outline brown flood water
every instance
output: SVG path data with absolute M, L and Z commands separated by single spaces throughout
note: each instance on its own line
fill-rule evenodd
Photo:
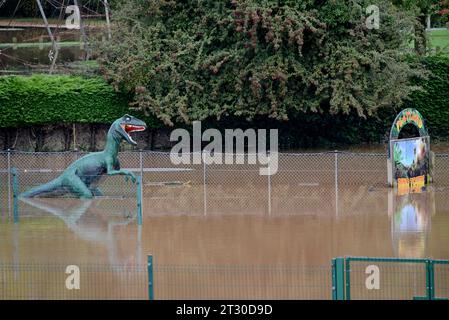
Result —
M 68 198 L 20 200 L 18 209 L 20 221 L 15 224 L 7 216 L 7 206 L 0 207 L 3 218 L 0 223 L 0 299 L 65 299 L 148 298 L 146 259 L 151 254 L 154 259 L 154 290 L 156 299 L 330 299 L 332 290 L 331 259 L 340 256 L 358 256 L 449 259 L 449 175 L 447 157 L 437 157 L 435 167 L 435 182 L 420 193 L 398 195 L 396 191 L 386 187 L 385 155 L 323 153 L 325 154 L 283 155 L 279 160 L 279 171 L 271 177 L 259 175 L 258 167 L 244 166 L 208 165 L 204 172 L 202 165 L 192 166 L 190 171 L 161 171 L 145 172 L 143 179 L 143 225 L 137 226 L 136 187 L 123 182 L 123 177 L 106 177 L 99 187 L 108 197 L 88 201 Z M 42 155 L 16 154 L 11 162 L 20 169 L 20 192 L 50 180 L 56 173 L 34 172 L 29 170 L 42 168 L 63 169 L 73 160 L 71 154 Z M 370 298 L 409 298 L 425 295 L 425 280 L 416 265 L 411 269 L 401 265 L 385 267 L 391 283 Z M 143 168 L 174 168 L 166 154 L 151 153 L 143 156 Z M 67 265 L 80 266 L 81 289 L 69 291 L 65 286 Z M 435 272 L 439 296 L 449 297 L 449 268 Z M 124 168 L 139 168 L 139 153 L 122 153 L 120 157 Z M 183 183 L 166 185 L 163 181 Z M 356 274 L 365 277 L 365 270 Z
M 16 224 L 4 220 L 0 225 L 0 261 L 17 264 L 40 265 L 53 264 L 145 266 L 146 256 L 152 254 L 157 265 L 197 266 L 296 266 L 323 268 L 320 277 L 303 276 L 286 282 L 297 281 L 302 284 L 308 281 L 322 282 L 320 289 L 263 296 L 264 290 L 248 291 L 242 296 L 235 293 L 184 291 L 180 289 L 171 292 L 169 285 L 161 285 L 167 281 L 198 283 L 198 279 L 176 279 L 176 272 L 169 274 L 160 273 L 159 298 L 330 298 L 330 264 L 332 258 L 346 255 L 359 256 L 449 259 L 449 189 L 430 187 L 422 193 L 399 196 L 388 188 L 358 187 L 347 186 L 339 190 L 338 205 L 335 201 L 335 191 L 323 186 L 306 192 L 276 197 L 286 190 L 274 190 L 269 210 L 264 191 L 254 192 L 251 198 L 241 190 L 243 198 L 223 197 L 223 187 L 216 192 L 210 187 L 205 208 L 200 186 L 160 187 L 145 191 L 143 205 L 144 218 L 142 227 L 137 226 L 135 213 L 131 209 L 134 205 L 131 200 L 115 201 L 105 199 L 88 201 L 72 199 L 35 199 L 21 205 L 21 210 L 28 213 Z M 118 287 L 132 283 L 140 288 L 119 296 L 110 294 L 102 281 L 92 296 L 56 293 L 57 298 L 146 298 L 146 282 L 144 274 L 137 280 L 116 283 L 123 273 L 112 273 L 109 279 L 103 271 L 104 281 L 119 292 Z M 47 297 L 48 289 L 28 295 L 20 292 L 14 297 L 25 298 Z M 94 286 L 95 281 L 91 279 L 90 285 Z M 237 190 L 229 190 L 230 195 Z M 214 278 L 214 283 L 222 281 Z
M 41 262 L 64 263 L 68 262 L 110 264 L 134 264 L 152 253 L 159 264 L 172 264 L 189 265 L 194 264 L 269 265 L 327 265 L 333 257 L 346 255 L 445 259 L 449 257 L 449 228 L 448 189 L 437 190 L 430 188 L 422 193 L 397 196 L 389 189 L 347 188 L 340 190 L 338 213 L 332 206 L 325 203 L 326 199 L 316 199 L 316 206 L 322 201 L 323 211 L 313 210 L 311 203 L 300 202 L 296 208 L 294 203 L 286 210 L 273 200 L 271 204 L 284 212 L 277 211 L 254 213 L 248 205 L 231 199 L 209 199 L 209 207 L 214 200 L 221 204 L 221 211 L 203 212 L 203 199 L 189 199 L 183 204 L 181 198 L 178 205 L 179 213 L 168 205 L 173 199 L 155 201 L 144 197 L 144 217 L 142 229 L 138 231 L 135 214 L 131 209 L 134 204 L 129 200 L 116 200 L 111 206 L 108 199 L 86 201 L 75 199 L 40 199 L 26 200 L 33 205 L 33 218 L 29 214 L 16 225 L 7 221 L 0 224 L 0 261 Z M 189 207 L 191 214 L 185 213 L 185 204 L 198 204 L 197 208 Z M 254 199 L 255 204 L 260 203 L 263 199 Z M 27 205 L 23 210 L 32 211 Z M 240 206 L 241 212 L 235 211 Z

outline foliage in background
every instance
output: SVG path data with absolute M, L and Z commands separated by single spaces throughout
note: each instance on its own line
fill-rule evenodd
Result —
M 341 144 L 382 143 L 388 140 L 390 129 L 395 118 L 400 111 L 405 108 L 416 108 L 426 120 L 426 124 L 432 141 L 439 140 L 449 140 L 449 55 L 441 55 L 421 58 L 409 58 L 410 64 L 418 60 L 425 66 L 430 75 L 427 79 L 415 79 L 414 83 L 424 89 L 413 93 L 403 106 L 396 108 L 381 108 L 375 116 L 364 118 L 359 117 L 354 111 L 347 115 L 339 114 L 335 115 L 311 113 L 299 113 L 286 122 L 281 122 L 263 117 L 259 117 L 250 122 L 230 117 L 218 121 L 209 121 L 203 126 L 218 127 L 222 129 L 229 127 L 253 128 L 277 128 L 279 132 L 279 142 L 282 149 L 293 149 L 298 148 L 321 147 L 325 146 L 338 148 Z M 419 132 L 412 126 L 406 126 L 401 132 L 401 137 L 414 137 Z
M 15 127 L 36 125 L 74 123 L 109 123 L 126 113 L 131 113 L 147 121 L 150 127 L 157 127 L 160 123 L 153 118 L 144 116 L 142 112 L 130 112 L 128 106 L 129 96 L 118 93 L 100 77 L 87 78 L 76 76 L 60 76 L 36 75 L 31 77 L 17 76 L 6 76 L 0 77 L 0 127 Z
M 36 17 L 41 17 L 38 6 L 35 0 L 8 0 L 0 7 L 0 17 L 8 17 L 21 18 L 25 17 L 29 18 Z M 104 6 L 102 0 L 83 0 L 78 2 L 85 8 L 81 11 L 91 14 L 94 12 L 104 13 Z M 58 17 L 60 13 L 60 8 L 53 2 L 42 0 L 41 3 L 48 18 L 49 17 Z M 118 3 L 123 0 L 108 0 L 109 5 L 113 8 Z M 73 5 L 74 1 L 70 0 L 71 1 L 64 1 L 66 5 Z M 57 0 L 62 4 L 63 0 Z
M 79 77 L 45 76 L 28 77 L 0 77 L 0 127 L 30 126 L 47 124 L 76 123 L 109 123 L 127 111 L 127 104 L 130 98 L 114 92 L 112 88 L 99 78 L 87 79 Z M 364 119 L 353 111 L 348 115 L 338 114 L 298 113 L 290 117 L 290 121 L 280 121 L 259 115 L 249 122 L 244 117 L 228 116 L 218 121 L 214 118 L 210 118 L 203 122 L 203 129 L 210 127 L 222 129 L 229 128 L 278 128 L 281 149 L 327 146 L 334 146 L 367 142 L 378 143 L 386 140 L 392 123 L 401 108 L 382 108 L 375 116 Z M 425 91 L 415 92 L 404 106 L 418 109 L 426 120 L 432 140 L 438 139 L 445 140 L 449 139 L 449 57 L 445 55 L 423 58 L 422 62 L 432 74 L 427 80 L 415 80 Z M 133 113 L 142 118 L 154 129 L 162 124 L 153 118 L 146 118 L 143 114 Z
M 425 66 L 431 73 L 430 79 L 419 84 L 425 89 L 423 91 L 414 93 L 411 99 L 406 105 L 418 109 L 425 119 L 426 119 L 430 134 L 436 138 L 449 139 L 449 55 L 428 56 L 422 60 Z
M 212 118 L 241 117 L 250 120 L 261 116 L 282 121 L 315 114 L 319 117 L 340 114 L 355 114 L 360 117 L 373 116 L 379 109 L 399 106 L 417 88 L 409 83 L 410 77 L 421 74 L 420 67 L 412 69 L 403 57 L 408 48 L 408 30 L 412 29 L 413 19 L 387 1 L 377 1 L 380 7 L 382 26 L 379 30 L 367 30 L 365 10 L 373 1 L 355 0 L 328 1 L 296 0 L 244 0 L 222 1 L 192 0 L 178 1 L 156 0 L 152 1 L 128 0 L 113 15 L 115 23 L 112 41 L 99 44 L 98 50 L 100 67 L 105 76 L 115 87 L 135 94 L 135 107 L 151 112 L 168 125 Z
M 426 30 L 427 26 L 427 18 L 435 14 L 442 15 L 446 14 L 446 11 L 449 6 L 449 0 L 392 0 L 393 4 L 403 9 L 412 11 L 415 17 L 414 32 L 415 37 L 414 41 L 415 51 L 417 54 L 422 56 L 426 54 L 426 53 L 429 48 L 429 41 Z

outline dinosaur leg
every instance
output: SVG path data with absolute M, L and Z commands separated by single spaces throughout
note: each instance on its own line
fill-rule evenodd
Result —
M 33 188 L 19 195 L 21 196 L 18 197 L 25 198 L 30 198 L 51 193 L 57 190 L 58 190 L 63 193 L 64 189 L 60 177 L 57 178 L 47 183 Z
M 74 175 L 70 177 L 69 184 L 70 188 L 74 194 L 81 198 L 89 199 L 93 198 L 92 192 L 89 189 L 82 181 L 78 176 Z
M 91 192 L 93 195 L 94 196 L 103 196 L 103 194 L 101 190 L 97 187 L 92 187 L 90 188 L 89 188 Z

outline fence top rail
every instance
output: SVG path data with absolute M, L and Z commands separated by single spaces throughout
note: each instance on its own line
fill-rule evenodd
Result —
M 306 271 L 329 271 L 330 266 L 326 265 L 291 265 L 293 266 L 285 265 L 198 265 L 188 264 L 184 265 L 170 264 L 159 264 L 155 263 L 154 266 L 157 269 L 161 271 L 169 270 L 204 271 L 299 271 L 297 270 Z
M 445 260 L 437 259 L 436 260 L 432 260 L 433 263 L 436 264 L 445 264 L 449 265 L 449 260 Z
M 346 155 L 369 156 L 387 156 L 387 153 L 358 152 L 342 151 L 334 150 L 336 151 L 328 151 L 306 152 L 287 152 L 279 151 L 275 153 L 286 156 L 314 156 L 321 155 L 342 154 Z M 86 154 L 93 152 L 91 151 L 80 151 L 82 150 L 74 151 L 75 150 L 67 151 L 29 151 L 9 150 L 0 151 L 0 155 L 15 154 L 21 154 L 25 155 L 29 154 L 34 155 L 63 155 Z M 172 153 L 169 151 L 137 150 L 128 150 L 119 152 L 119 154 L 139 154 L 137 153 L 152 154 L 169 155 Z M 259 153 L 255 152 L 251 153 L 247 152 L 235 152 L 231 153 L 221 152 L 216 152 L 216 154 L 227 155 L 227 154 L 234 155 L 256 155 Z M 204 153 L 202 150 L 197 152 L 185 152 L 184 154 L 192 155 L 200 153 L 200 154 Z M 441 154 L 448 157 L 449 157 L 449 154 Z
M 285 156 L 310 156 L 327 155 L 336 154 L 354 156 L 368 156 L 387 157 L 387 153 L 373 152 L 361 152 L 343 151 L 336 150 L 332 151 L 327 151 L 305 152 L 298 152 L 280 151 L 275 153 Z M 72 150 L 68 151 L 31 151 L 9 150 L 0 150 L 0 155 L 16 154 L 31 155 L 63 155 L 86 154 L 93 152 L 91 151 Z M 118 154 L 137 154 L 141 153 L 146 154 L 156 154 L 169 156 L 172 153 L 168 151 L 160 151 L 137 149 L 139 150 L 132 150 L 122 151 Z M 258 153 L 247 153 L 236 152 L 232 153 L 220 152 L 216 152 L 216 154 L 227 155 L 227 154 L 234 155 L 243 155 L 247 156 L 250 155 L 257 155 Z M 449 153 L 435 153 L 435 157 L 449 158 Z M 204 153 L 204 151 L 200 151 L 196 152 L 187 152 L 183 154 L 192 155 L 200 153 Z
M 0 270 L 8 269 L 31 270 L 65 270 L 68 266 L 73 265 L 77 266 L 82 269 L 96 271 L 96 270 L 101 271 L 127 270 L 136 271 L 143 271 L 147 270 L 147 266 L 144 264 L 139 265 L 137 264 L 113 264 L 113 265 L 102 263 L 90 263 L 86 262 L 80 263 L 60 263 L 30 262 L 23 262 L 19 263 L 11 262 L 0 262 Z
M 348 256 L 344 258 L 346 261 L 373 262 L 391 262 L 412 263 L 425 263 L 430 262 L 442 264 L 449 264 L 449 260 L 435 260 L 428 258 L 402 258 L 380 257 L 356 257 Z

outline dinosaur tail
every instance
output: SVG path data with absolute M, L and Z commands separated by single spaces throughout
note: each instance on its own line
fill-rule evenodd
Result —
M 62 186 L 61 182 L 59 177 L 47 183 L 33 188 L 27 191 L 20 194 L 19 197 L 26 198 L 30 198 L 35 197 L 44 193 L 48 193 L 54 191 Z

